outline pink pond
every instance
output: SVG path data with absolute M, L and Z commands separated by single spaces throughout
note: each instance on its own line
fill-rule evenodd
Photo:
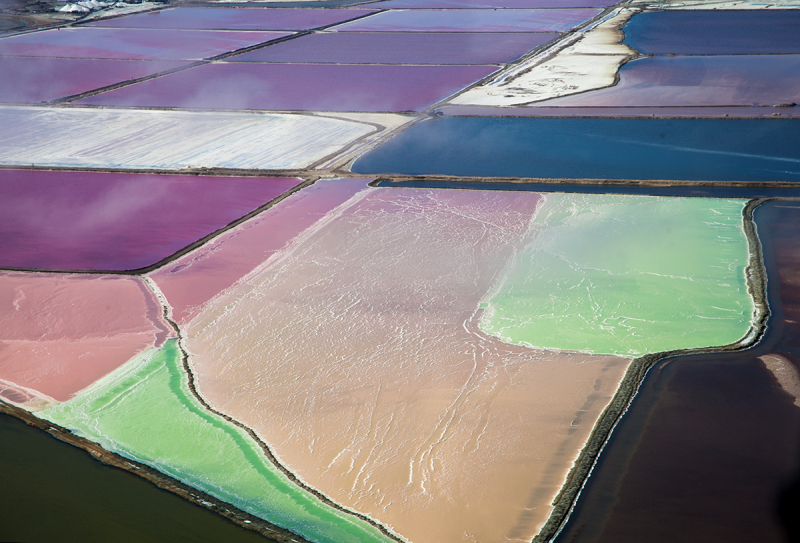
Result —
M 107 59 L 147 59 L 168 60 L 203 59 L 286 36 L 291 34 L 274 32 L 186 31 L 177 32 L 165 30 L 139 29 L 113 29 L 81 27 L 55 30 L 18 35 L 0 40 L 0 55 L 98 58 Z
M 603 10 L 597 9 L 514 9 L 497 10 L 460 9 L 456 10 L 427 10 L 387 11 L 335 27 L 336 31 L 390 31 L 413 32 L 559 32 L 568 30 L 598 15 Z
M 85 104 L 122 106 L 143 106 L 230 109 L 348 111 L 398 111 L 423 110 L 498 69 L 494 66 L 389 66 L 367 65 L 288 64 L 215 63 L 205 65 L 84 99 L 79 102 Z
M 0 57 L 0 102 L 12 103 L 43 102 L 79 94 L 125 81 L 158 73 L 185 65 L 186 61 L 99 60 L 70 59 Z
M 12 385 L 8 387 L 19 400 L 31 399 L 28 389 L 59 401 L 65 401 L 72 395 L 123 364 L 138 353 L 148 348 L 161 345 L 172 333 L 170 326 L 163 320 L 159 303 L 140 278 L 118 276 L 46 274 L 0 272 L 0 328 L 3 332 L 0 341 L 0 379 Z
M 60 270 L 127 270 L 140 269 L 154 264 L 249 213 L 299 183 L 298 179 L 276 178 L 236 178 L 79 172 L 0 170 L 0 267 Z
M 376 5 L 382 8 L 395 9 L 461 9 L 465 8 L 482 9 L 528 9 L 551 8 L 581 8 L 604 7 L 616 4 L 619 0 L 390 0 Z
M 302 9 L 280 8 L 207 8 L 187 7 L 168 9 L 93 22 L 90 26 L 121 28 L 186 29 L 225 30 L 304 30 L 331 25 L 375 12 L 372 10 L 346 9 Z
M 619 84 L 613 87 L 547 101 L 545 105 L 582 107 L 597 106 L 612 107 L 673 106 L 742 106 L 763 105 L 768 106 L 784 103 L 800 102 L 800 55 L 738 55 L 726 56 L 654 57 L 631 62 L 621 67 Z
M 494 64 L 514 61 L 534 48 L 557 37 L 558 33 L 405 33 L 383 32 L 376 33 L 334 32 L 311 34 L 234 57 L 229 60 L 248 62 L 279 62 L 377 64 Z
M 263 263 L 277 257 L 293 245 L 300 234 L 307 231 L 312 232 L 315 224 L 324 224 L 326 215 L 361 191 L 367 188 L 368 179 L 338 179 L 321 181 L 292 195 L 266 211 L 213 240 L 197 250 L 154 272 L 150 276 L 162 290 L 173 310 L 173 318 L 180 324 L 185 324 L 202 309 L 203 305 L 226 289 L 230 287 Z

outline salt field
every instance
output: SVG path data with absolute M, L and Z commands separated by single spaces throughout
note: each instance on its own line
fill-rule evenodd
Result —
M 78 108 L 54 109 L 27 107 L 0 107 L 0 119 L 6 128 L 0 136 L 0 163 L 64 167 L 73 167 L 176 170 L 191 168 L 280 169 L 306 168 L 363 138 L 382 131 L 383 126 L 345 119 L 272 113 L 165 111 Z M 402 124 L 403 118 L 396 118 L 389 125 Z
M 797 484 L 800 358 L 793 335 L 798 276 L 796 199 L 800 193 L 798 2 L 635 0 L 328 0 L 305 2 L 44 2 L 0 6 L 0 430 L 9 461 L 0 466 L 0 485 L 10 495 L 0 506 L 0 540 L 108 540 L 177 541 L 259 540 L 286 543 L 575 543 L 788 541 L 800 502 L 785 489 Z

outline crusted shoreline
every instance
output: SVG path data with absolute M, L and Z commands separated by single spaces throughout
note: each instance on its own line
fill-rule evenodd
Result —
M 753 211 L 767 199 L 755 199 L 747 202 L 743 210 L 743 231 L 748 242 L 749 262 L 745 270 L 748 289 L 755 306 L 754 318 L 748 333 L 737 342 L 725 346 L 673 350 L 650 354 L 634 359 L 626 372 L 614 397 L 599 418 L 588 440 L 571 469 L 561 490 L 552 503 L 554 507 L 549 518 L 531 543 L 546 543 L 554 540 L 566 524 L 584 486 L 615 427 L 627 410 L 649 370 L 659 361 L 676 356 L 702 353 L 729 352 L 745 350 L 756 344 L 764 334 L 769 313 L 766 288 L 766 275 L 761 246 L 753 219 Z

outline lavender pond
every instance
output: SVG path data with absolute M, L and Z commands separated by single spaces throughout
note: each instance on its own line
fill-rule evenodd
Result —
M 0 57 L 0 102 L 13 103 L 28 103 L 48 101 L 82 93 L 107 86 L 173 69 L 185 65 L 186 61 L 164 61 L 60 59 L 33 57 Z
M 542 102 L 540 105 L 580 107 L 600 106 L 604 107 L 691 106 L 767 106 L 800 102 L 800 55 L 789 54 L 785 55 L 754 55 L 659 57 L 644 58 L 627 63 L 620 69 L 618 85 L 608 88 Z
M 84 104 L 126 106 L 175 107 L 230 109 L 344 111 L 398 111 L 423 110 L 473 82 L 495 71 L 497 66 L 387 66 L 353 65 L 216 63 L 205 65 L 94 96 L 80 101 Z
M 92 22 L 90 26 L 117 28 L 189 29 L 216 30 L 304 30 L 338 23 L 369 14 L 374 10 L 297 9 L 285 8 L 192 8 L 175 8 Z
M 610 6 L 616 4 L 617 0 L 390 0 L 377 5 L 383 8 L 396 9 L 530 9 L 553 8 L 559 9 L 568 8 L 590 8 Z
M 713 11 L 673 10 L 641 13 L 633 17 L 624 29 L 626 36 L 625 43 L 645 54 L 675 54 L 692 55 L 739 54 L 800 53 L 800 10 L 719 10 Z
M 79 28 L 69 28 L 24 34 L 0 40 L 0 55 L 11 56 L 61 57 L 111 59 L 182 60 L 191 59 L 202 59 L 276 39 L 291 34 L 284 32 L 245 32 L 188 30 L 179 32 L 149 29 L 114 29 L 83 27 Z
M 386 32 L 365 33 L 357 32 L 329 32 L 312 34 L 266 47 L 231 58 L 232 61 L 244 62 L 384 64 L 494 64 L 514 61 L 532 49 L 557 37 L 557 33 L 412 33 Z
M 417 32 L 560 32 L 568 30 L 600 14 L 601 9 L 523 9 L 489 10 L 461 9 L 459 10 L 427 10 L 387 11 L 335 27 L 336 31 L 394 31 Z

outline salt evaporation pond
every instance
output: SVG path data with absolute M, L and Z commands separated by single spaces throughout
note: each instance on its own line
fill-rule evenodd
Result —
M 375 10 L 343 9 L 311 9 L 271 8 L 267 9 L 251 8 L 232 8 L 218 7 L 212 8 L 190 7 L 180 7 L 90 22 L 87 26 L 115 28 L 143 28 L 184 30 L 188 29 L 207 30 L 305 30 L 338 23 L 373 13 Z
M 552 8 L 558 9 L 569 8 L 589 8 L 610 6 L 616 4 L 615 0 L 390 0 L 376 4 L 382 8 L 393 9 L 529 9 Z
M 139 278 L 117 276 L 34 274 L 0 272 L 0 328 L 4 332 L 0 344 L 0 380 L 4 389 L 0 396 L 31 408 L 41 407 L 52 401 L 64 401 L 145 350 L 162 344 L 172 333 L 155 298 Z
M 800 131 L 792 120 L 768 119 L 674 119 L 477 118 L 461 117 L 442 117 L 420 122 L 357 160 L 352 167 L 353 172 L 371 174 L 438 174 L 468 176 L 555 178 L 708 180 L 715 181 L 800 181 Z
M 690 316 L 682 305 L 670 318 L 662 308 L 661 326 L 679 334 L 686 321 L 731 306 L 747 307 L 751 300 L 734 278 L 740 271 L 732 255 L 742 248 L 741 203 L 702 199 L 691 200 L 636 197 L 541 195 L 528 192 L 430 190 L 368 188 L 365 180 L 327 180 L 303 190 L 204 247 L 150 276 L 150 287 L 163 286 L 163 303 L 176 304 L 197 392 L 215 409 L 255 430 L 288 469 L 333 500 L 372 517 L 418 543 L 458 540 L 470 533 L 479 540 L 532 538 L 544 521 L 572 463 L 620 381 L 631 358 L 569 350 L 590 347 L 559 344 L 547 350 L 527 346 L 529 340 L 511 336 L 509 343 L 482 331 L 497 322 L 525 321 L 519 306 L 536 307 L 542 300 L 524 285 L 532 276 L 566 301 L 575 282 L 548 280 L 527 255 L 557 247 L 580 254 L 585 269 L 644 275 L 653 271 L 629 255 L 648 244 L 664 253 L 652 258 L 658 275 L 641 290 L 658 288 L 678 299 L 686 288 L 680 274 L 717 278 L 718 287 L 696 301 Z M 141 346 L 146 350 L 63 403 L 47 407 L 40 416 L 313 541 L 381 541 L 387 537 L 369 523 L 323 503 L 285 477 L 244 430 L 209 411 L 190 393 L 177 344 L 162 323 L 162 340 Z M 585 328 L 604 327 L 603 314 L 618 318 L 617 307 L 598 304 Z M 739 329 L 730 323 L 727 330 L 709 330 L 704 341 L 720 345 Z M 148 312 L 160 320 L 159 303 L 140 279 L 118 279 L 138 282 L 139 295 L 149 295 Z M 674 256 L 696 236 L 708 242 L 688 260 Z M 663 221 L 649 230 L 637 224 L 660 209 Z M 9 302 L 26 303 L 12 287 Z M 520 291 L 509 306 L 506 289 Z M 718 266 L 726 254 L 735 265 Z M 602 291 L 613 289 L 588 276 Z M 637 344 L 642 351 L 662 346 Z
M 220 177 L 28 170 L 5 170 L 0 173 L 0 184 L 4 197 L 0 204 L 0 231 L 3 235 L 0 244 L 0 268 L 24 268 L 62 270 L 106 270 L 119 271 L 145 268 L 158 262 L 251 212 L 300 183 L 300 179 L 286 178 Z
M 170 31 L 147 29 L 111 29 L 87 27 L 79 27 L 24 34 L 0 40 L 0 55 L 10 55 L 49 57 L 74 57 L 104 59 L 136 59 L 169 60 L 201 59 L 265 42 L 289 35 L 285 32 L 246 32 L 187 30 L 178 33 Z
M 31 57 L 0 57 L 0 72 L 3 76 L 0 80 L 0 102 L 13 103 L 33 103 L 53 100 L 79 94 L 103 87 L 177 68 L 186 64 L 186 61 L 157 61 L 55 58 Z
M 332 179 L 317 181 L 314 185 L 292 195 L 248 221 L 215 238 L 196 250 L 149 274 L 170 302 L 173 318 L 182 325 L 190 321 L 203 307 L 207 302 L 265 263 L 291 248 L 295 239 L 318 222 L 325 219 L 326 215 L 366 188 L 366 179 Z
M 243 510 L 289 529 L 312 541 L 324 543 L 359 542 L 385 542 L 392 541 L 366 522 L 327 506 L 314 496 L 300 489 L 267 460 L 260 448 L 244 431 L 205 409 L 190 392 L 182 368 L 176 340 L 169 340 L 161 349 L 148 351 L 82 392 L 71 400 L 39 412 L 37 416 L 69 428 L 75 433 L 98 443 L 107 449 L 146 464 Z
M 378 112 L 423 110 L 468 85 L 497 70 L 497 66 L 413 66 L 302 64 L 261 64 L 236 62 L 208 64 L 114 90 L 81 100 L 77 103 L 98 105 L 230 109 L 345 111 Z
M 485 303 L 486 311 L 481 326 L 484 331 L 513 343 L 539 347 L 633 356 L 676 349 L 731 344 L 746 335 L 755 310 L 747 291 L 745 268 L 749 263 L 748 244 L 742 229 L 743 201 L 599 195 L 548 195 L 533 221 L 534 241 L 515 255 L 513 264 Z
M 507 344 L 481 332 L 479 304 L 525 237 L 540 196 L 529 193 L 371 189 L 359 192 L 307 232 L 292 247 L 208 303 L 183 329 L 200 392 L 214 407 L 249 426 L 273 446 L 276 455 L 303 480 L 340 503 L 372 516 L 416 543 L 462 540 L 467 534 L 479 541 L 497 540 L 512 532 L 512 539 L 531 539 L 549 514 L 550 504 L 600 412 L 613 394 L 630 359 L 613 356 L 545 351 Z
M 371 64 L 494 64 L 514 61 L 532 49 L 557 37 L 557 33 L 463 33 L 355 32 L 339 33 L 330 32 L 312 34 L 233 57 L 232 62 L 280 62 Z
M 551 107 L 666 107 L 697 106 L 770 106 L 800 102 L 800 55 L 754 55 L 666 57 L 652 57 L 635 60 L 624 65 L 619 71 L 619 82 L 615 86 L 580 94 L 545 101 L 539 105 Z M 785 108 L 769 111 L 781 115 Z M 697 115 L 702 116 L 703 110 L 695 110 Z M 729 113 L 734 116 L 739 112 L 734 110 Z
M 625 43 L 645 54 L 710 55 L 789 53 L 800 53 L 800 35 L 797 31 L 800 21 L 800 10 L 773 10 L 755 9 L 751 10 L 672 10 L 641 13 L 634 16 L 624 28 Z
M 566 31 L 599 14 L 603 10 L 597 9 L 546 9 L 538 10 L 528 9 L 480 10 L 461 9 L 457 10 L 392 10 L 380 13 L 355 21 L 336 26 L 333 30 L 366 32 L 385 31 L 416 32 L 559 32 Z

